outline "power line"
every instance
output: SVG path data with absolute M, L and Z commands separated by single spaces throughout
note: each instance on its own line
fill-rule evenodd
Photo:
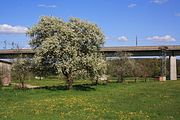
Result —
M 14 42 L 9 42 L 6 40 L 2 41 L 0 41 L 1 46 L 0 47 L 2 49 L 13 49 L 17 48 L 18 45 L 19 47 L 19 44 Z

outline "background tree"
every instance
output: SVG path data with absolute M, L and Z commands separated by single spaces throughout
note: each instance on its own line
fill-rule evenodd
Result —
M 57 75 L 57 68 L 56 70 L 55 66 L 53 66 L 48 63 L 44 62 L 43 63 L 39 63 L 38 66 L 33 60 L 31 63 L 31 71 L 34 77 L 38 77 L 41 81 L 43 78 L 44 77 L 46 77 L 50 75 Z
M 160 76 L 161 72 L 161 60 L 157 58 L 144 58 L 142 59 L 136 59 L 136 60 L 139 64 L 143 66 L 143 68 L 144 72 L 148 75 L 145 76 L 152 77 L 156 77 Z
M 145 66 L 144 66 L 136 60 L 134 59 L 133 58 L 134 63 L 133 61 L 132 69 L 131 72 L 132 70 L 131 76 L 133 76 L 135 81 L 136 82 L 139 78 L 140 77 L 144 77 L 146 82 L 147 72 L 147 70 Z
M 179 79 L 180 75 L 180 60 L 178 58 L 177 60 L 177 76 Z
M 65 76 L 68 90 L 69 89 L 73 88 L 72 87 L 73 80 L 78 73 L 81 72 L 85 71 L 88 75 L 94 78 L 97 76 L 101 75 L 103 71 L 103 63 L 105 63 L 103 59 L 103 57 L 99 51 L 100 50 L 100 46 L 104 43 L 104 35 L 96 24 L 93 24 L 76 18 L 72 18 L 67 22 L 55 17 L 46 17 L 46 16 L 41 18 L 38 24 L 34 26 L 30 29 L 29 30 L 27 34 L 31 37 L 30 44 L 33 49 L 34 49 L 35 53 L 34 60 L 37 65 L 41 65 L 44 62 L 48 63 L 49 65 L 54 66 L 57 68 L 58 72 L 63 74 Z
M 131 54 L 130 53 L 122 52 L 117 52 L 116 57 L 115 61 L 114 59 L 113 62 L 113 72 L 117 75 L 118 79 L 117 82 L 119 83 L 124 82 L 124 77 L 128 75 L 127 74 L 131 73 L 133 71 L 135 62 L 134 61 L 133 59 L 130 59 Z
M 150 76 L 149 73 L 149 69 L 145 66 L 139 63 L 138 64 L 138 69 L 139 73 L 137 73 L 138 77 L 142 77 L 146 83 L 148 77 Z

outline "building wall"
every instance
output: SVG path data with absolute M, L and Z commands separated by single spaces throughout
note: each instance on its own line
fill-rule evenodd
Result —
M 2 85 L 6 86 L 10 84 L 11 80 L 11 64 L 4 62 L 0 61 L 0 80 L 2 84 Z

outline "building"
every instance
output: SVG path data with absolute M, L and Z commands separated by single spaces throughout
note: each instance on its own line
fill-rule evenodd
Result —
M 0 83 L 4 86 L 8 86 L 11 82 L 11 73 L 12 63 L 7 61 L 0 60 Z

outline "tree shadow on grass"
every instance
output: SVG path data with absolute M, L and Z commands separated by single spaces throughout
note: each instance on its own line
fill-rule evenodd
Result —
M 56 86 L 45 86 L 34 88 L 35 89 L 42 89 L 55 91 L 58 90 L 67 90 L 66 86 L 60 85 Z
M 92 91 L 96 89 L 94 88 L 93 88 L 92 84 L 82 84 L 78 85 L 73 85 L 73 89 L 71 90 L 84 91 Z M 46 86 L 34 88 L 35 89 L 44 89 L 54 91 L 61 90 L 65 90 L 63 91 L 68 90 L 67 87 L 68 86 L 63 85 L 59 85 L 57 86 Z
M 73 88 L 74 90 L 83 91 L 94 91 L 95 89 L 92 84 L 82 84 L 78 85 L 74 85 Z

